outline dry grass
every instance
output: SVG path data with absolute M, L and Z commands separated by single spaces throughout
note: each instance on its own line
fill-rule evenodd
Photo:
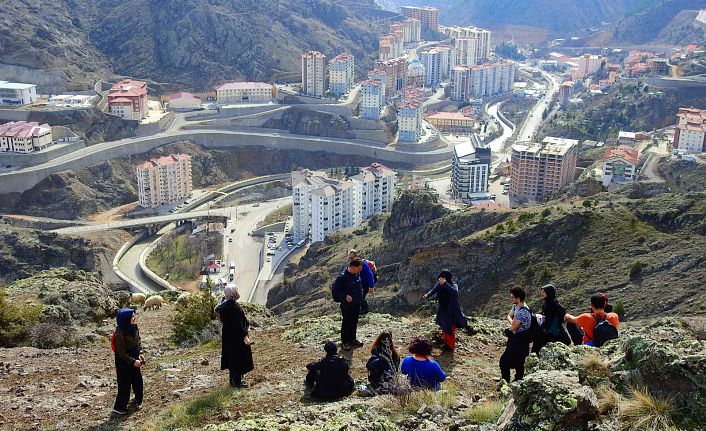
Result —
M 392 414 L 398 416 L 416 413 L 422 406 L 451 408 L 457 405 L 459 393 L 458 388 L 453 384 L 449 383 L 445 383 L 440 391 L 425 390 L 412 390 L 411 392 L 401 391 L 399 395 L 392 396 L 384 402 L 384 407 L 390 410 Z
M 466 417 L 474 424 L 493 424 L 497 422 L 504 409 L 504 403 L 500 400 L 489 400 L 472 406 L 465 413 Z
M 620 404 L 623 400 L 622 396 L 617 392 L 613 390 L 610 386 L 606 385 L 601 385 L 596 391 L 598 399 L 599 405 L 599 414 L 604 415 L 618 411 Z
M 224 407 L 229 401 L 235 392 L 229 387 L 222 387 L 214 390 L 202 396 L 186 402 L 172 405 L 168 410 L 165 417 L 150 426 L 149 429 L 154 429 L 162 431 L 168 431 L 194 427 L 201 424 L 212 415 Z
M 584 371 L 587 376 L 600 377 L 604 377 L 608 378 L 611 376 L 611 372 L 604 360 L 600 357 L 594 353 L 587 353 L 582 359 L 579 365 L 580 369 Z
M 676 430 L 673 420 L 675 414 L 675 410 L 672 399 L 667 398 L 663 398 L 651 393 L 645 388 L 633 388 L 629 396 L 620 401 L 618 410 L 621 423 L 621 429 L 628 431 L 669 431 Z

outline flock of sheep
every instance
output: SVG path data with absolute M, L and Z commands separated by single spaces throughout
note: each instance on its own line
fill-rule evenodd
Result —
M 130 304 L 137 305 L 142 305 L 143 310 L 157 310 L 161 308 L 164 298 L 159 295 L 154 295 L 147 298 L 145 294 L 139 293 L 132 293 L 130 297 Z M 191 296 L 187 291 L 179 295 L 176 301 L 176 305 L 179 306 L 187 307 Z

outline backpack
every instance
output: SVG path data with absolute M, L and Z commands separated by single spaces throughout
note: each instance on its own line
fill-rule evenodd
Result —
M 379 279 L 379 278 L 375 262 L 370 260 L 367 260 L 368 265 L 373 275 L 374 283 L 377 283 Z
M 110 340 L 111 351 L 114 353 L 116 352 L 115 343 L 115 338 L 118 333 L 119 332 L 120 332 L 120 336 L 124 338 L 124 333 L 121 331 L 117 331 L 117 330 L 111 335 Z
M 530 326 L 527 331 L 529 339 L 529 341 L 533 342 L 541 338 L 540 336 L 542 332 L 541 326 L 539 324 L 535 314 L 531 310 L 528 305 L 526 307 L 529 312 L 531 317 L 531 321 Z
M 610 323 L 607 319 L 598 317 L 596 314 L 592 314 L 595 321 L 593 332 L 593 337 L 592 341 L 595 347 L 600 347 L 606 342 L 618 338 L 618 332 L 617 328 Z

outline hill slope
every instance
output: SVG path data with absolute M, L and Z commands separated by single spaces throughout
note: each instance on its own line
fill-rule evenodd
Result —
M 203 89 L 225 79 L 248 79 L 259 80 L 284 76 L 295 77 L 298 73 L 300 52 L 312 49 L 332 55 L 345 51 L 352 52 L 363 68 L 373 60 L 367 54 L 375 51 L 378 33 L 383 29 L 370 22 L 387 12 L 380 11 L 371 0 L 348 5 L 322 0 L 293 0 L 286 2 L 275 0 L 127 0 L 119 2 L 100 0 L 45 1 L 37 0 L 8 0 L 2 3 L 5 12 L 0 19 L 0 52 L 0 72 L 9 77 L 41 78 L 48 74 L 47 84 L 70 83 L 88 88 L 98 78 L 111 72 L 159 81 L 173 82 L 197 89 Z

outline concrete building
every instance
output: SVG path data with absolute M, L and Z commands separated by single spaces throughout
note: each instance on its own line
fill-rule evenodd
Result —
M 404 43 L 417 43 L 421 41 L 421 21 L 417 19 L 413 18 L 407 18 L 402 22 L 403 30 L 403 39 Z
M 6 81 L 0 81 L 0 106 L 22 106 L 31 104 L 37 101 L 36 84 L 15 83 Z
M 376 61 L 373 69 L 385 72 L 386 80 L 386 96 L 388 99 L 396 96 L 401 92 L 405 85 L 408 67 L 408 63 L 406 59 L 401 57 L 396 58 L 385 61 Z
M 387 83 L 388 79 L 385 71 L 376 69 L 368 72 L 368 80 L 375 80 L 379 81 L 382 85 L 382 91 L 380 96 L 381 98 L 381 104 L 384 106 L 388 99 L 390 95 L 387 91 Z
M 384 35 L 379 38 L 379 61 L 386 61 L 401 56 L 404 51 L 404 37 L 401 28 L 388 34 Z
M 638 136 L 643 136 L 639 133 L 624 131 L 619 131 L 618 138 L 618 145 L 633 145 L 637 142 Z
M 413 87 L 406 87 L 404 91 L 403 100 L 399 103 L 398 110 L 398 141 L 404 143 L 415 143 L 421 139 L 423 119 L 422 115 L 423 109 L 423 99 L 421 91 Z
M 434 48 L 440 53 L 440 73 L 442 81 L 450 78 L 451 74 L 451 69 L 455 66 L 456 60 L 456 48 L 452 45 L 441 44 Z
M 374 214 L 391 211 L 394 199 L 395 192 L 396 172 L 379 163 L 373 163 L 368 167 L 362 168 L 360 173 L 350 178 L 356 189 L 357 197 L 357 204 L 359 205 L 361 221 L 366 219 Z
M 422 87 L 424 86 L 425 78 L 425 66 L 416 58 L 410 62 L 408 67 L 405 86 Z
M 147 117 L 148 106 L 147 95 L 147 86 L 146 82 L 126 79 L 118 82 L 108 91 L 108 108 L 110 113 L 125 119 L 136 120 L 141 120 Z
M 559 91 L 559 104 L 562 109 L 564 109 L 568 106 L 573 95 L 575 84 L 573 81 L 566 81 L 561 84 Z
M 474 129 L 476 122 L 476 116 L 470 112 L 437 112 L 429 114 L 425 117 L 426 121 L 433 125 L 441 131 L 458 132 L 469 132 Z
M 530 143 L 516 144 L 512 146 L 511 163 L 511 175 L 509 195 L 511 204 L 540 200 L 574 181 L 578 150 L 578 141 L 574 140 L 552 137 L 547 137 L 540 143 Z
M 477 199 L 488 199 L 489 181 L 491 157 L 491 149 L 483 145 L 478 135 L 473 134 L 468 142 L 461 144 L 455 146 L 452 161 L 452 194 L 453 198 L 467 201 Z
M 460 39 L 476 39 L 476 51 L 475 55 L 476 63 L 467 65 L 474 65 L 484 60 L 489 59 L 492 46 L 492 32 L 487 30 L 471 26 L 465 27 L 454 26 L 452 27 L 441 27 L 440 31 L 453 40 L 455 46 L 459 49 L 457 42 Z
M 465 66 L 455 66 L 452 70 L 452 91 L 451 96 L 453 100 L 464 101 L 474 98 L 482 98 L 512 92 L 515 75 L 516 66 L 514 63 L 506 61 L 500 61 L 495 63 L 485 64 L 471 67 Z
M 613 183 L 620 183 L 628 181 L 632 181 L 636 179 L 636 167 L 638 163 L 638 153 L 637 149 L 624 145 L 616 147 L 609 147 L 605 149 L 603 160 L 603 185 L 607 186 Z
M 478 39 L 467 37 L 461 37 L 456 39 L 455 38 L 456 58 L 456 65 L 467 66 L 474 66 L 478 64 Z
M 328 86 L 328 70 L 326 62 L 326 56 L 318 51 L 309 51 L 301 54 L 302 86 L 302 93 L 314 97 L 323 97 Z
M 437 8 L 426 6 L 422 7 L 408 6 L 401 6 L 401 13 L 408 18 L 413 18 L 420 21 L 421 27 L 433 30 L 438 32 L 439 26 L 439 13 Z
M 170 110 L 179 111 L 189 111 L 201 108 L 202 100 L 190 93 L 186 92 L 179 92 L 169 95 L 169 102 L 168 106 Z
M 362 81 L 360 113 L 361 117 L 365 119 L 375 120 L 379 120 L 384 104 L 384 84 L 378 80 L 371 80 Z
M 241 103 L 268 103 L 272 101 L 275 96 L 275 88 L 272 84 L 261 82 L 233 82 L 219 85 L 215 87 L 218 102 L 222 104 Z
M 151 159 L 136 166 L 136 172 L 138 187 L 138 193 L 140 205 L 145 208 L 150 208 L 177 203 L 191 194 L 192 185 L 191 180 L 191 173 L 190 156 L 183 154 L 175 154 Z
M 352 88 L 354 84 L 355 74 L 354 57 L 352 54 L 342 53 L 332 59 L 329 63 L 329 88 L 331 93 L 335 96 L 341 96 L 349 92 Z
M 360 223 L 359 212 L 357 208 L 356 197 L 356 189 L 351 182 L 336 182 L 336 184 L 328 184 L 311 192 L 311 243 L 324 241 L 326 235 L 330 233 L 344 228 L 356 226 Z
M 425 73 L 424 85 L 435 91 L 441 81 L 441 54 L 435 47 L 421 52 L 421 62 L 424 67 Z
M 51 127 L 47 124 L 40 124 L 36 122 L 17 121 L 0 125 L 0 152 L 30 153 L 47 147 L 54 142 L 52 135 Z
M 596 72 L 600 69 L 602 62 L 602 58 L 596 55 L 585 54 L 582 56 L 578 57 L 577 61 L 578 65 L 577 74 L 578 79 L 581 79 L 587 76 Z
M 674 147 L 680 151 L 690 153 L 698 153 L 706 151 L 706 110 L 701 110 L 693 108 L 679 108 L 677 115 L 677 123 L 674 135 Z

